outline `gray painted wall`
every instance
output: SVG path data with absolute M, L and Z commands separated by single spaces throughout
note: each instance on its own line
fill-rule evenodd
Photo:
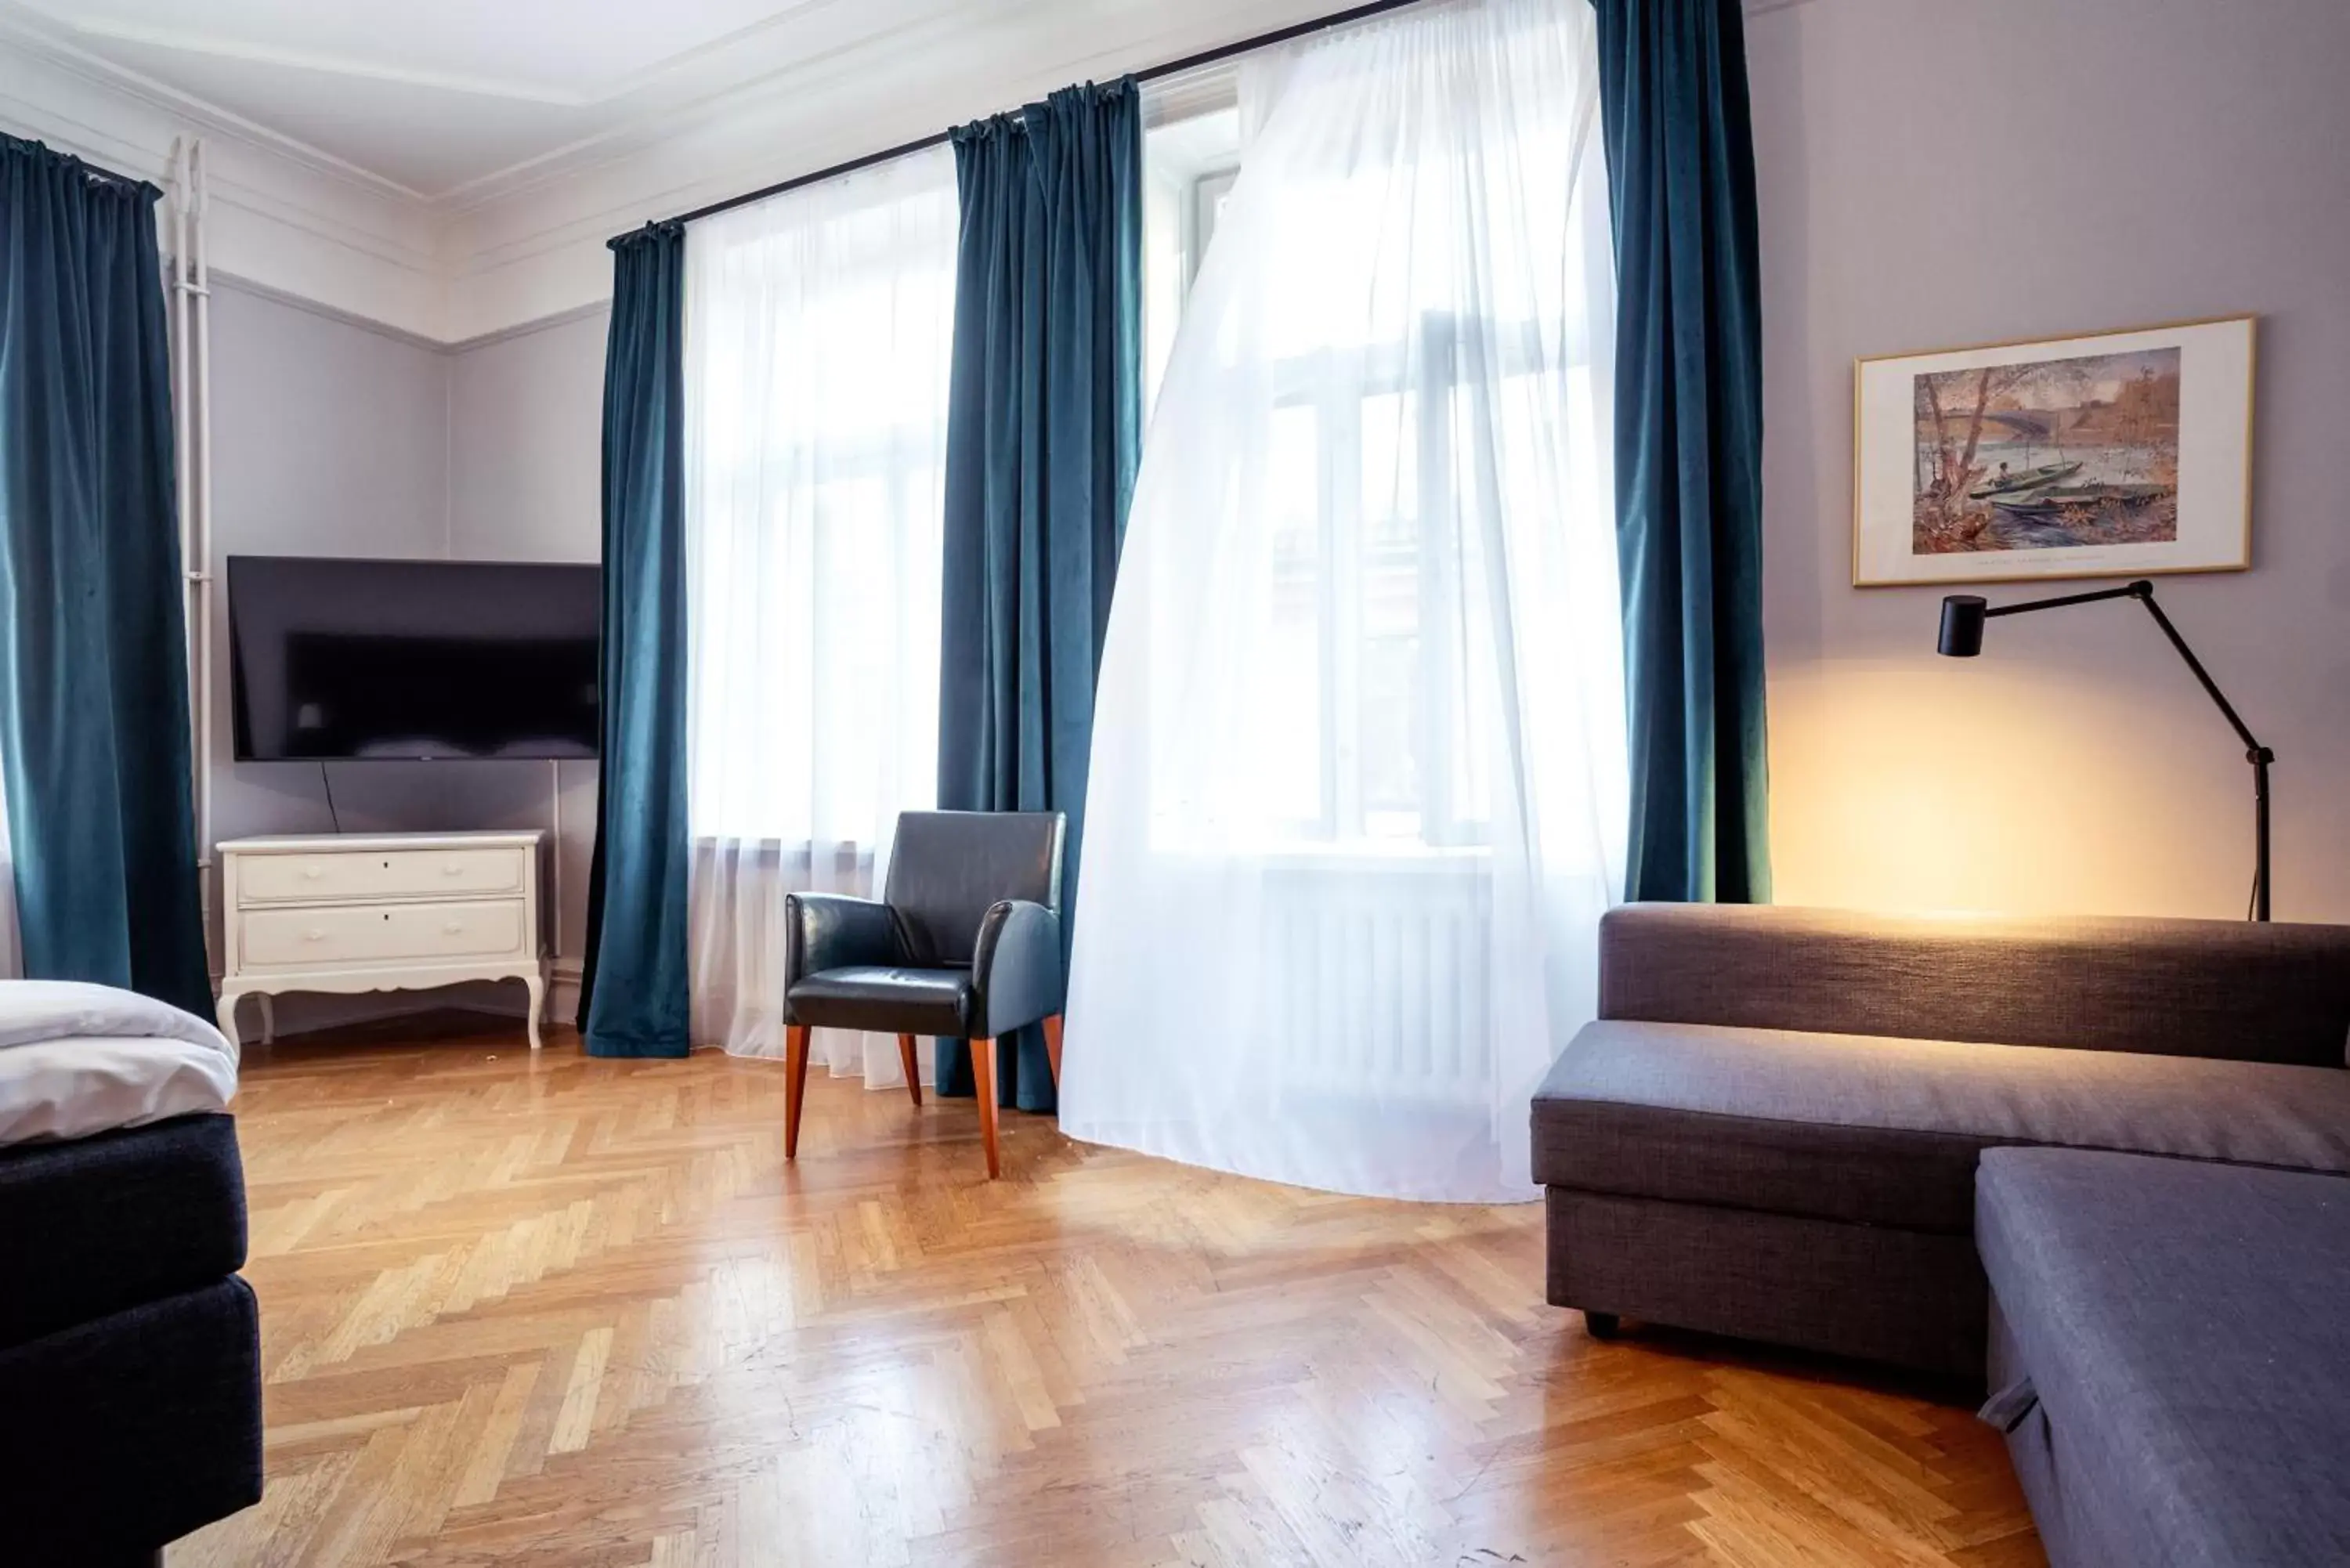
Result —
M 600 307 L 585 316 L 561 319 L 460 350 L 449 356 L 450 555 L 460 559 L 598 561 L 600 557 L 601 405 L 608 311 Z M 586 763 L 563 764 L 558 914 L 561 954 L 574 964 L 584 950 L 586 893 L 593 846 L 598 768 Z M 546 826 L 548 814 L 546 764 L 489 764 L 478 805 L 489 826 Z M 571 1006 L 571 988 L 558 987 L 565 1007 Z
M 2252 571 L 2161 579 L 2158 593 L 2258 734 L 2278 752 L 2277 904 L 2279 918 L 2350 920 L 2350 493 L 2343 483 L 2350 419 L 2350 185 L 2341 151 L 2350 144 L 2350 7 L 2336 0 L 1808 0 L 1754 18 L 1749 38 L 1762 210 L 1765 383 L 1765 614 L 1770 670 L 1774 852 L 1782 902 L 1912 909 L 1961 908 L 2239 917 L 2250 890 L 2251 779 L 2235 740 L 2140 610 L 2123 603 L 1998 624 L 1980 661 L 1939 660 L 1931 651 L 1940 590 L 1850 588 L 1851 365 L 1855 357 L 2244 313 L 2260 314 Z M 2051 589 L 1985 588 L 1994 602 Z
M 440 556 L 446 549 L 447 437 L 446 370 L 442 355 L 425 347 L 216 280 L 211 309 L 214 554 L 217 562 L 233 556 L 274 554 L 405 558 Z M 257 834 L 330 831 L 330 818 L 319 770 L 314 764 L 234 763 L 225 581 L 213 598 L 215 646 L 210 767 L 215 840 Z M 336 804 L 345 830 L 425 829 L 445 825 L 447 786 L 429 763 L 332 763 Z M 294 1031 L 409 1009 L 413 1001 L 318 996 L 287 998 L 276 1009 L 280 1030 Z M 246 1004 L 243 1027 L 249 1035 L 259 1028 L 254 1005 Z M 213 952 L 220 953 L 218 910 L 210 910 Z
M 601 317 L 460 351 L 435 348 L 222 280 L 212 310 L 215 553 L 431 558 L 597 559 Z M 542 763 L 330 763 L 335 802 L 347 832 L 547 826 L 552 816 L 548 765 Z M 330 830 L 330 816 L 316 764 L 233 763 L 225 593 L 215 597 L 214 728 L 212 753 L 215 837 Z M 594 764 L 565 766 L 557 954 L 577 962 L 596 799 Z M 519 988 L 465 987 L 427 997 L 290 999 L 277 1010 L 286 1030 L 451 1003 L 519 1010 Z M 543 358 L 546 347 L 575 345 L 583 328 L 594 353 L 586 366 Z M 569 989 L 560 986 L 550 1006 L 566 1016 Z
M 447 433 L 446 369 L 442 356 L 429 348 L 226 285 L 216 289 L 212 305 L 213 526 L 215 557 L 268 554 L 430 558 L 446 554 Z M 214 826 L 217 836 L 328 830 L 329 819 L 317 765 L 287 763 L 233 764 L 229 697 L 228 624 L 224 587 L 214 597 Z M 412 812 L 416 795 L 434 790 L 429 765 L 350 763 L 335 768 L 336 799 L 347 828 L 388 828 Z

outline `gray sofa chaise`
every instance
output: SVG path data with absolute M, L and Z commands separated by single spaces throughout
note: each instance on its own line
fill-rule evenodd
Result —
M 2340 1458 L 2350 1444 L 2350 1179 L 2077 1150 L 1998 1147 L 1983 1153 L 1978 1181 L 1977 1238 L 1992 1288 L 1989 1359 L 1994 1394 L 1984 1414 L 2002 1428 L 2050 1558 L 2060 1568 L 2292 1568 L 2350 1563 L 2350 1477 Z
M 1990 1294 L 1975 1237 L 1977 1159 L 1996 1146 L 2065 1146 L 2293 1171 L 2350 1172 L 2350 928 L 2169 920 L 1902 919 L 1784 909 L 1648 905 L 1613 910 L 1601 929 L 1600 1015 L 1563 1054 L 1534 1100 L 1534 1172 L 1548 1191 L 1548 1297 L 1608 1334 L 1620 1315 L 1974 1378 L 1984 1372 Z

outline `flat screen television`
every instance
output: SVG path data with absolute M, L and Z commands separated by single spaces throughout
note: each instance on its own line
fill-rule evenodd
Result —
M 235 556 L 226 562 L 231 631 L 234 754 L 238 761 L 460 758 L 590 758 L 598 751 L 600 573 L 596 566 Z

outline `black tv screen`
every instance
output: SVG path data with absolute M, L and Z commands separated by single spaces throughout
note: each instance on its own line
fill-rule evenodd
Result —
M 452 758 L 587 758 L 598 751 L 600 573 L 594 566 L 239 556 L 227 560 L 235 758 L 240 761 Z

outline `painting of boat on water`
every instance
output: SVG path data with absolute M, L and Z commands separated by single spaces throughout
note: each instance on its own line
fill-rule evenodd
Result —
M 1918 554 L 2040 549 L 2177 539 L 2180 352 L 2168 348 L 2129 353 L 2073 357 L 1915 375 L 1914 390 L 1917 462 L 1913 496 L 1913 550 Z
M 2247 318 L 1862 360 L 1856 369 L 1855 581 L 1857 586 L 2239 568 L 2248 565 L 2253 320 Z

